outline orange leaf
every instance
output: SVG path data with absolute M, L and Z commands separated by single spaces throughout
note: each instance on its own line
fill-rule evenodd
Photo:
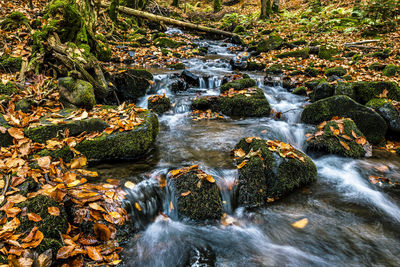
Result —
M 234 156 L 238 157 L 242 157 L 246 155 L 245 151 L 241 148 L 240 148 L 236 150 L 234 150 Z
M 7 130 L 10 135 L 17 140 L 23 139 L 24 137 L 23 129 L 21 128 L 16 128 L 12 127 L 14 128 L 10 128 Z
M 355 130 L 352 130 L 352 135 L 354 138 L 358 138 L 357 134 L 353 131 Z
M 60 211 L 58 207 L 48 207 L 48 212 L 49 214 L 54 216 L 58 216 L 60 215 Z
M 103 241 L 107 241 L 110 240 L 111 235 L 111 231 L 110 230 L 106 225 L 98 223 L 95 223 L 94 226 L 94 231 L 96 235 L 99 239 Z
M 362 136 L 359 137 L 355 139 L 357 140 L 355 140 L 357 144 L 364 146 L 367 142 L 366 138 Z
M 38 227 L 34 226 L 31 230 L 29 234 L 23 239 L 21 241 L 25 243 L 30 242 L 31 242 L 35 234 L 38 229 Z
M 214 183 L 215 181 L 215 180 L 211 175 L 207 175 L 206 178 L 207 181 L 211 183 Z
M 138 211 L 142 211 L 142 209 L 139 203 L 137 202 L 135 202 L 135 207 Z
M 22 244 L 22 247 L 25 248 L 34 248 L 38 246 L 42 241 L 44 237 L 43 233 L 41 231 L 37 230 L 31 242 L 29 243 Z
M 43 219 L 40 217 L 41 216 L 35 213 L 28 213 L 27 215 L 28 219 L 32 221 L 37 222 L 41 221 Z
M 341 134 L 340 133 L 339 129 L 335 129 L 333 132 L 333 134 L 337 136 L 337 135 Z
M 70 257 L 71 257 L 72 253 L 73 249 L 74 251 L 75 246 L 66 246 L 62 247 L 58 250 L 56 258 L 59 259 L 66 259 Z
M 236 167 L 239 169 L 243 168 L 246 164 L 247 164 L 248 160 L 244 160 Z
M 5 210 L 5 212 L 7 216 L 8 217 L 13 218 L 18 215 L 21 211 L 21 209 L 17 207 L 11 207 L 13 208 L 9 208 Z
M 301 229 L 305 227 L 308 223 L 308 219 L 307 218 L 303 218 L 305 219 L 302 219 L 291 224 L 293 227 Z
M 189 190 L 180 194 L 182 195 L 180 196 L 184 197 L 189 195 L 190 193 L 191 195 L 191 191 Z
M 100 253 L 98 248 L 97 247 L 87 246 L 86 249 L 88 253 L 88 255 L 92 260 L 97 261 L 102 261 L 103 259 L 103 258 Z
M 346 150 L 350 151 L 350 146 L 349 148 L 348 144 L 344 143 L 346 142 L 340 141 L 340 143 Z

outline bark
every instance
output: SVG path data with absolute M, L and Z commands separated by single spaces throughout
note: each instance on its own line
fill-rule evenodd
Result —
M 214 0 L 214 13 L 216 13 L 220 11 L 221 9 L 221 0 Z
M 277 12 L 279 12 L 279 5 L 280 1 L 278 0 L 273 0 L 272 7 L 272 11 Z
M 163 22 L 167 24 L 176 26 L 195 30 L 200 31 L 207 32 L 220 35 L 232 37 L 236 35 L 235 33 L 220 30 L 213 28 L 206 27 L 204 26 L 186 22 L 181 21 L 153 14 L 146 12 L 133 9 L 125 7 L 119 6 L 118 11 L 128 15 L 130 15 L 146 19 L 157 22 Z M 107 8 L 109 7 L 109 4 L 104 3 L 100 3 L 102 7 Z
M 271 11 L 271 0 L 261 0 L 261 13 L 260 18 L 262 19 L 269 18 Z

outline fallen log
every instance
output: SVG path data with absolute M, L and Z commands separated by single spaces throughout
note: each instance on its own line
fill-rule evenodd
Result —
M 375 43 L 381 41 L 379 40 L 364 40 L 362 41 L 354 42 L 350 43 L 346 43 L 345 42 L 344 47 L 350 47 L 356 45 L 360 45 L 368 43 Z
M 192 29 L 216 34 L 231 37 L 235 36 L 236 34 L 229 32 L 216 29 L 207 27 L 200 25 L 195 24 L 181 21 L 161 16 L 152 14 L 147 12 L 141 11 L 134 9 L 121 6 L 116 7 L 120 13 L 121 12 L 127 14 L 157 22 L 163 22 L 170 25 L 174 25 L 180 27 Z M 110 4 L 106 3 L 100 3 L 101 7 L 105 8 L 109 8 Z

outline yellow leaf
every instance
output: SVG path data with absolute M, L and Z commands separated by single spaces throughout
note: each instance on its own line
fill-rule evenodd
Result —
M 303 229 L 308 223 L 308 218 L 303 218 L 305 219 L 302 219 L 291 224 L 292 226 L 296 228 Z
M 245 160 L 241 162 L 237 167 L 239 169 L 243 168 L 246 164 L 247 164 L 248 160 Z
M 346 150 L 350 151 L 350 147 L 345 143 L 346 142 L 340 141 L 340 143 Z
M 185 192 L 181 193 L 181 196 L 184 197 L 192 193 L 191 192 L 189 189 L 187 192 Z
M 135 183 L 134 183 L 130 181 L 126 181 L 128 182 L 124 182 L 126 183 L 124 184 L 126 188 L 131 189 L 132 189 L 136 186 Z
M 135 202 L 135 207 L 138 211 L 142 211 L 142 209 L 139 203 L 137 202 Z
M 206 180 L 210 182 L 210 183 L 214 183 L 215 181 L 215 180 L 211 175 L 207 175 L 206 178 Z

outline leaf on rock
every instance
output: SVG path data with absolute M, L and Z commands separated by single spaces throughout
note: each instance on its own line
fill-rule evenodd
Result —
M 346 150 L 350 151 L 350 148 L 348 144 L 342 141 L 340 141 L 340 143 Z
M 110 240 L 111 235 L 111 231 L 110 230 L 106 225 L 98 223 L 95 223 L 94 226 L 94 231 L 98 239 L 103 240 L 101 241 L 106 241 Z
M 184 197 L 189 195 L 190 193 L 191 195 L 191 191 L 189 190 L 180 194 L 182 195 L 180 196 Z
M 246 164 L 247 164 L 248 160 L 244 160 L 236 167 L 239 169 L 243 168 Z
M 43 219 L 40 217 L 41 216 L 35 213 L 28 213 L 27 215 L 28 219 L 32 221 L 37 222 L 41 221 Z
M 60 215 L 60 211 L 58 207 L 48 207 L 48 212 L 49 214 L 54 216 L 58 216 Z

